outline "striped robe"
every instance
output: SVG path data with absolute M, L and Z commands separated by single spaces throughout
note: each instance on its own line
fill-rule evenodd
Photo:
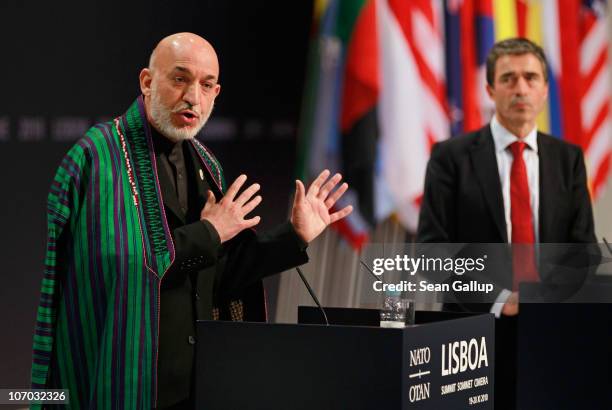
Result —
M 67 388 L 70 393 L 70 408 L 104 408 L 149 409 L 155 406 L 159 316 L 160 284 L 164 274 L 173 263 L 175 251 L 163 208 L 150 130 L 141 95 L 124 115 L 110 122 L 94 126 L 70 150 L 62 161 L 53 181 L 48 198 L 48 239 L 44 274 L 35 330 L 31 388 Z M 219 191 L 224 193 L 225 183 L 220 165 L 204 146 L 194 139 L 194 146 Z

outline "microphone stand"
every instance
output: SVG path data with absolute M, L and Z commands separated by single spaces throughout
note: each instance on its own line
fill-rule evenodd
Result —
M 329 326 L 329 322 L 326 313 L 324 309 L 320 303 L 314 291 L 309 284 L 309 283 L 305 277 L 300 267 L 296 267 L 295 270 L 296 269 L 301 279 L 308 291 L 311 297 L 314 301 L 318 307 L 321 312 L 325 322 L 326 326 Z

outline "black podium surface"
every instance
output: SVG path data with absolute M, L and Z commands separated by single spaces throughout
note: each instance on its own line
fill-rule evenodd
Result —
M 517 333 L 518 366 L 517 377 L 517 408 L 522 410 L 541 409 L 612 409 L 612 303 L 612 286 L 604 280 L 599 283 L 588 283 L 577 293 L 563 303 L 525 303 L 521 302 Z M 539 290 L 539 285 L 521 286 L 521 292 L 531 296 L 546 293 Z
M 201 321 L 197 323 L 196 407 L 206 409 L 310 409 L 444 409 L 493 409 L 494 331 L 494 317 L 488 314 L 458 317 L 441 314 L 437 322 L 432 311 L 416 315 L 429 322 L 402 329 L 389 329 L 370 326 L 299 324 L 274 324 L 239 322 Z M 331 320 L 336 315 L 362 317 L 364 310 L 345 310 L 329 314 Z

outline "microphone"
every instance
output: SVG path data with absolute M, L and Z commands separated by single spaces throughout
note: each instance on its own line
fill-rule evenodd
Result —
M 314 301 L 320 310 L 326 325 L 327 326 L 329 326 L 329 322 L 326 313 L 324 309 L 320 303 L 314 291 L 311 287 L 300 268 L 301 267 L 297 267 L 294 269 L 296 269 L 301 279 L 308 291 L 311 297 Z
M 382 280 L 382 276 L 377 276 L 367 264 L 360 259 L 359 261 L 362 266 L 364 266 L 371 275 L 376 281 L 380 281 L 379 280 L 384 283 Z

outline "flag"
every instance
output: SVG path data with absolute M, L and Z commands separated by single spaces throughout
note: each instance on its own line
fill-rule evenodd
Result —
M 376 155 L 376 142 L 378 135 L 376 112 L 379 88 L 377 40 L 375 14 L 375 0 L 331 0 L 315 2 L 315 12 L 307 78 L 298 137 L 298 178 L 310 179 L 326 168 L 334 172 L 342 172 L 350 187 L 337 206 L 341 208 L 346 203 L 351 203 L 355 209 L 351 214 L 333 225 L 353 247 L 359 249 L 368 239 L 369 228 L 374 223 L 373 208 L 373 172 Z
M 378 221 L 395 214 L 404 227 L 410 231 L 416 230 L 425 174 L 431 148 L 434 143 L 448 138 L 450 117 L 446 94 L 446 80 L 444 60 L 444 45 L 443 12 L 439 2 L 428 0 L 380 0 L 378 4 L 379 43 L 381 55 L 380 63 L 382 76 L 379 114 L 380 132 L 376 178 L 376 215 Z
M 578 68 L 581 80 L 579 88 L 581 123 L 580 132 L 576 138 L 569 140 L 580 145 L 584 150 L 587 169 L 592 195 L 597 197 L 607 181 L 610 165 L 610 158 L 612 154 L 612 128 L 610 110 L 610 78 L 608 52 L 609 46 L 608 42 L 607 7 L 606 1 L 584 0 L 578 14 L 579 62 Z
M 493 9 L 491 0 L 447 0 L 445 4 L 446 58 L 446 70 L 448 93 L 448 98 L 451 114 L 451 135 L 457 135 L 477 129 L 489 121 L 493 113 L 493 105 L 486 93 L 486 57 L 494 43 Z
M 316 3 L 314 36 L 309 57 L 310 63 L 300 127 L 298 175 L 304 178 L 312 177 L 325 168 L 342 172 L 351 188 L 343 199 L 355 205 L 355 212 L 334 226 L 357 250 L 367 241 L 369 231 L 379 221 L 395 213 L 408 229 L 416 229 L 424 176 L 430 149 L 433 143 L 448 137 L 449 114 L 446 99 L 444 64 L 444 35 L 439 2 L 428 0 L 401 1 L 393 0 L 332 0 Z

